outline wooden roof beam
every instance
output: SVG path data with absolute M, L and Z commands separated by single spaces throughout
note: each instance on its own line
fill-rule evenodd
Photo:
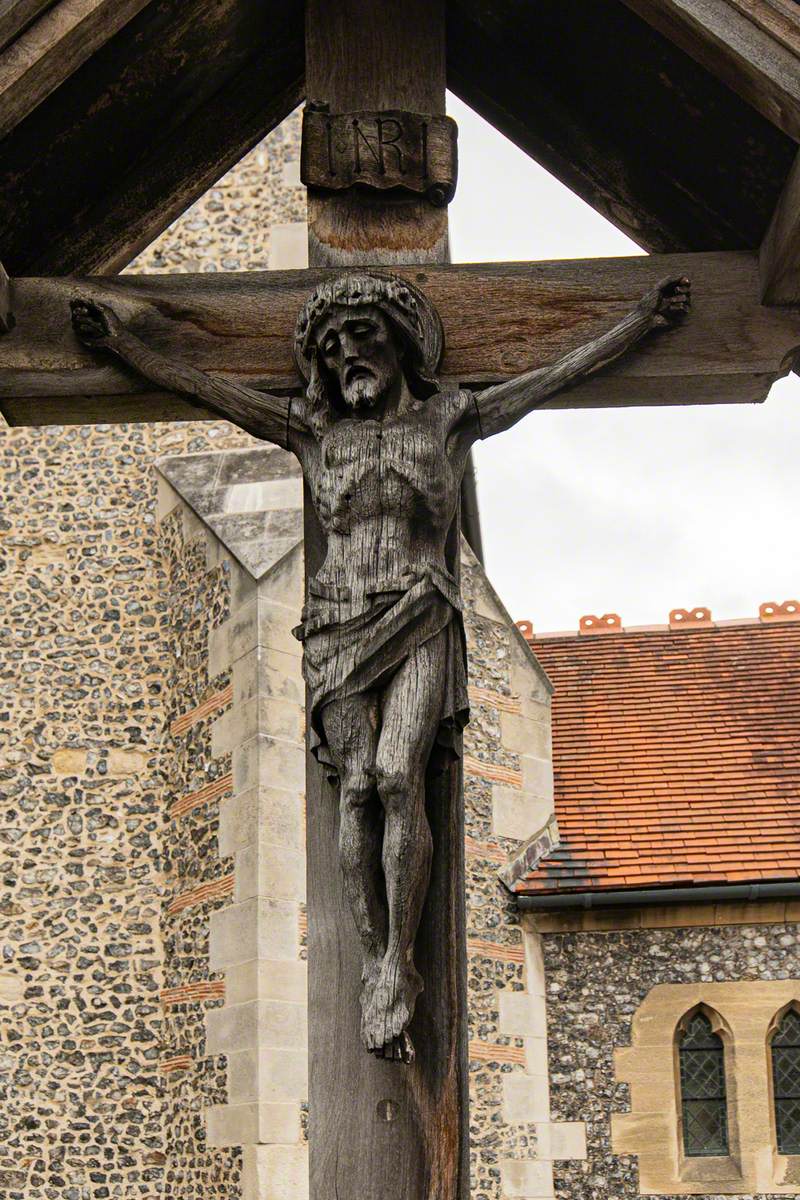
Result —
M 4 136 L 146 5 L 150 0 L 63 0 L 48 9 L 0 55 L 0 139 Z
M 448 0 L 448 87 L 640 245 L 653 252 L 758 249 L 794 156 L 795 142 L 620 0 L 538 0 L 534 5 L 511 0 Z
M 12 285 L 9 276 L 0 262 L 0 334 L 6 333 L 13 329 L 15 322 L 13 311 L 12 292 Z
M 800 8 L 769 0 L 680 0 L 622 0 L 626 5 L 728 86 L 773 124 L 800 143 Z
M 0 203 L 3 261 L 12 276 L 115 273 L 124 266 L 294 108 L 303 95 L 303 6 L 300 0 L 271 0 L 269 5 L 230 0 L 183 0 L 179 3 L 149 2 L 4 138 L 0 155 Z
M 17 37 L 35 20 L 53 4 L 56 0 L 0 0 L 0 51 L 4 50 Z
M 800 305 L 800 152 L 792 168 L 760 250 L 760 270 L 763 303 L 773 305 Z

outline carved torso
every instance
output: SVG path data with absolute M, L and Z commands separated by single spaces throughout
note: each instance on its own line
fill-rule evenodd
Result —
M 455 513 L 474 410 L 473 398 L 469 392 L 441 393 L 411 406 L 410 410 L 378 420 L 367 418 L 343 418 L 330 425 L 319 440 L 307 433 L 296 447 L 311 489 L 317 515 L 328 539 L 327 556 L 316 578 L 325 584 L 364 593 L 397 581 L 427 565 L 445 567 L 444 550 L 447 531 Z

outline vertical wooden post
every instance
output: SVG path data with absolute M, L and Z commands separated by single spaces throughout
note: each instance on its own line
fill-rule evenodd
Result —
M 416 961 L 426 983 L 410 1030 L 418 1056 L 411 1067 L 377 1060 L 365 1052 L 359 1036 L 360 957 L 354 924 L 343 891 L 338 855 L 338 797 L 310 755 L 307 768 L 307 838 L 309 945 L 310 1168 L 312 1200 L 468 1200 L 468 1086 L 463 841 L 463 785 L 460 764 L 428 780 L 427 804 L 434 840 L 432 879 L 416 947 Z M 445 111 L 444 0 L 307 0 L 307 100 L 329 105 L 331 112 L 398 109 L 439 114 Z M 427 200 L 348 192 L 333 195 L 309 190 L 309 259 L 312 266 L 444 262 L 447 257 L 447 214 Z M 309 502 L 305 506 L 306 574 L 312 577 L 321 563 L 323 540 Z M 449 558 L 457 570 L 458 525 L 450 533 Z
M 306 94 L 308 103 L 328 103 L 332 112 L 397 109 L 432 114 L 445 114 L 445 8 L 443 0 L 306 0 Z M 308 190 L 309 265 L 316 266 L 446 262 L 448 254 L 446 208 L 435 208 L 426 198 L 388 199 L 384 194 L 351 192 L 327 194 Z

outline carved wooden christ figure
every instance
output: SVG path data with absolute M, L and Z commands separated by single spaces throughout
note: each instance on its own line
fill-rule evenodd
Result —
M 689 308 L 689 283 L 685 278 L 664 280 L 609 332 L 549 366 L 481 391 L 443 390 L 435 377 L 444 341 L 438 313 L 421 292 L 395 274 L 352 272 L 320 285 L 299 313 L 294 352 L 307 387 L 300 399 L 279 398 L 217 379 L 155 353 L 124 328 L 110 308 L 82 300 L 72 302 L 74 329 L 87 346 L 109 350 L 160 388 L 177 391 L 255 435 L 292 451 L 299 458 L 328 547 L 320 573 L 308 581 L 307 602 L 296 634 L 303 643 L 311 749 L 340 787 L 340 858 L 346 891 L 363 952 L 361 1031 L 365 1046 L 378 1056 L 410 1063 L 414 1053 L 408 1030 L 422 984 L 412 953 L 430 874 L 432 843 L 425 808 L 425 771 L 460 745 L 456 733 L 468 717 L 464 634 L 458 585 L 446 562 L 445 541 L 456 511 L 466 457 L 472 443 L 507 429 L 558 392 L 619 357 L 650 331 L 677 322 Z

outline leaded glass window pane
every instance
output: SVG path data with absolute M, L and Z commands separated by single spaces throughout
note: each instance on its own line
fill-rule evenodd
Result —
M 791 1009 L 786 1012 L 773 1038 L 771 1047 L 777 1142 L 779 1152 L 785 1154 L 800 1154 L 800 1015 Z
M 727 1108 L 723 1045 L 718 1035 L 713 1032 L 710 1021 L 699 1011 L 690 1020 L 680 1039 L 679 1048 L 680 1079 L 684 1150 L 687 1157 L 728 1155 Z

